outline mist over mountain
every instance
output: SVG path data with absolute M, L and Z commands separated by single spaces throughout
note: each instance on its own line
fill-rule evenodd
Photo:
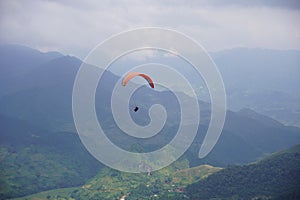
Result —
M 24 120 L 33 125 L 51 131 L 75 131 L 71 107 L 73 83 L 78 69 L 81 64 L 80 60 L 74 57 L 66 56 L 52 57 L 53 53 L 47 54 L 40 53 L 28 48 L 29 52 L 35 52 L 39 60 L 44 60 L 40 65 L 24 70 L 23 75 L 9 80 L 18 83 L 14 90 L 10 91 L 11 94 L 2 96 L 0 100 L 0 113 L 7 116 Z M 223 154 L 229 154 L 223 158 L 223 160 L 230 159 L 225 162 L 219 162 L 222 166 L 233 163 L 243 163 L 254 160 L 266 153 L 268 153 L 288 147 L 299 142 L 299 129 L 285 126 L 278 122 L 265 116 L 257 114 L 253 111 L 243 111 L 235 112 L 228 111 L 223 133 L 219 142 L 215 149 L 218 153 L 213 151 L 210 155 L 218 157 Z M 96 101 L 102 104 L 96 103 L 98 117 L 103 127 L 108 130 L 108 134 L 111 139 L 126 149 L 132 144 L 138 142 L 145 145 L 145 148 L 151 150 L 164 144 L 173 137 L 177 128 L 176 123 L 179 124 L 179 115 L 178 104 L 171 91 L 155 91 L 145 87 L 141 87 L 132 98 L 131 105 L 137 104 L 141 107 L 140 111 L 136 114 L 131 113 L 132 117 L 138 123 L 146 125 L 149 121 L 148 110 L 150 106 L 156 103 L 160 103 L 166 107 L 169 119 L 166 124 L 166 128 L 162 131 L 161 144 L 157 142 L 156 138 L 151 138 L 148 140 L 138 140 L 128 136 L 118 129 L 113 119 L 110 109 L 110 99 L 112 90 L 119 77 L 107 71 L 106 71 L 98 87 L 96 95 Z M 200 101 L 201 113 L 201 117 L 200 126 L 197 137 L 192 146 L 193 152 L 197 152 L 203 140 L 210 118 L 210 105 Z M 26 57 L 32 61 L 32 53 L 22 54 L 24 60 Z M 17 70 L 19 65 L 9 65 L 9 70 Z M 247 157 L 240 153 L 242 149 L 248 155 Z M 19 60 L 17 53 L 15 60 Z M 25 51 L 25 47 L 20 48 Z M 42 54 L 46 58 L 41 58 Z M 226 150 L 221 148 L 231 148 Z M 8 48 L 5 45 L 3 49 Z M 5 65 L 1 67 L 5 69 Z M 240 160 L 236 158 L 240 156 Z
M 237 0 L 185 1 L 176 0 L 114 1 L 28 0 L 0 0 L 0 200 L 10 199 L 15 200 L 300 200 L 300 69 L 300 0 L 255 0 L 245 1 Z
M 299 77 L 300 75 L 300 51 L 292 50 L 280 50 L 258 49 L 236 48 L 237 49 L 226 50 L 218 52 L 212 53 L 212 57 L 221 72 L 226 88 L 229 109 L 238 110 L 245 108 L 249 108 L 278 120 L 286 124 L 300 126 L 300 96 L 298 91 L 300 83 Z
M 280 50 L 262 49 L 236 48 L 229 50 L 225 50 L 218 52 L 212 53 L 212 57 L 221 71 L 224 80 L 227 87 L 234 88 L 240 88 L 250 90 L 275 90 L 285 92 L 292 95 L 300 97 L 296 92 L 300 83 L 298 76 L 300 72 L 299 64 L 300 60 L 300 51 L 294 50 Z
M 41 154 L 45 161 L 30 168 L 31 163 L 27 161 L 27 168 L 21 172 L 21 177 L 31 177 L 32 182 L 37 182 L 35 188 L 20 189 L 15 196 L 19 196 L 47 189 L 72 186 L 82 184 L 86 177 L 90 177 L 97 173 L 93 166 L 99 167 L 81 143 L 75 129 L 72 113 L 72 90 L 76 74 L 82 62 L 75 57 L 67 56 L 55 52 L 43 53 L 33 49 L 12 45 L 5 45 L 0 47 L 0 78 L 1 82 L 0 103 L 0 119 L 2 123 L 0 135 L 3 159 L 0 165 L 4 168 L 17 168 L 30 153 Z M 251 50 L 238 49 L 212 54 L 223 76 L 227 93 L 229 107 L 240 111 L 232 111 L 228 110 L 224 128 L 220 138 L 212 152 L 205 159 L 198 159 L 198 152 L 206 133 L 210 117 L 210 102 L 199 100 L 201 120 L 196 138 L 184 156 L 190 167 L 206 164 L 222 167 L 233 164 L 244 164 L 252 162 L 273 152 L 287 148 L 300 143 L 300 128 L 285 125 L 281 122 L 289 124 L 297 123 L 297 107 L 299 102 L 295 101 L 298 97 L 293 94 L 293 87 L 289 88 L 289 84 L 296 84 L 298 80 L 294 75 L 298 72 L 297 63 L 298 52 L 290 51 L 280 51 L 253 49 Z M 145 139 L 136 139 L 125 134 L 116 126 L 110 108 L 110 100 L 112 88 L 119 78 L 118 74 L 105 71 L 103 78 L 104 84 L 99 83 L 96 95 L 96 109 L 99 121 L 106 131 L 108 137 L 116 144 L 126 150 L 130 149 L 134 151 L 131 147 L 137 145 L 144 151 L 152 151 L 161 147 L 168 143 L 177 131 L 180 118 L 179 106 L 172 92 L 167 90 L 158 91 L 152 90 L 147 87 L 140 87 L 131 99 L 129 107 L 132 118 L 139 124 L 146 125 L 149 121 L 148 110 L 155 102 L 164 105 L 168 115 L 168 119 L 164 128 L 156 137 Z M 71 184 L 64 183 L 62 175 L 55 179 L 48 177 L 51 183 L 47 187 L 43 187 L 44 182 L 38 182 L 41 176 L 33 171 L 38 171 L 42 173 L 40 169 L 45 168 L 49 160 L 54 161 L 53 166 L 57 169 L 71 163 L 75 167 L 60 172 L 70 174 L 75 173 L 79 181 L 77 182 L 72 179 Z M 77 157 L 73 154 L 66 163 L 60 163 L 61 158 L 60 154 L 67 146 L 71 152 L 76 151 L 81 161 L 84 156 L 90 167 L 87 169 L 75 161 Z M 4 175 L 11 181 L 0 183 L 7 188 L 6 193 L 2 193 L 3 197 L 8 194 L 18 178 L 13 172 L 4 170 Z M 291 76 L 287 83 L 275 73 L 282 73 L 286 79 L 290 74 Z M 282 116 L 280 121 L 263 114 L 272 113 L 269 115 L 275 117 L 282 112 Z M 139 113 L 134 113 L 131 108 L 138 104 L 140 108 Z M 10 161 L 16 154 L 23 159 Z M 264 77 L 265 69 L 270 70 L 270 76 Z M 243 59 L 248 62 L 243 66 L 249 70 L 241 69 Z M 245 93 L 249 94 L 248 98 L 238 98 Z M 270 61 L 274 52 L 277 61 Z M 281 95 L 283 93 L 287 94 L 288 98 L 284 100 Z M 52 148 L 57 144 L 60 140 L 58 149 Z M 286 69 L 281 68 L 282 63 L 286 64 Z M 256 62 L 255 56 L 257 52 L 259 58 Z M 278 94 L 272 97 L 265 94 Z M 17 187 L 22 188 L 26 181 Z M 235 61 L 234 52 L 239 59 Z M 276 64 L 274 68 L 268 66 L 272 64 Z M 249 64 L 250 60 L 257 63 Z M 263 68 L 262 63 L 269 67 Z M 192 74 L 188 71 L 185 76 Z M 197 77 L 190 77 L 195 81 Z M 68 153 L 62 156 L 69 157 Z M 80 170 L 85 170 L 81 175 Z M 170 63 L 175 62 L 171 58 Z M 187 99 L 192 97 L 185 95 Z
M 0 96 L 10 94 L 19 90 L 21 84 L 24 84 L 20 80 L 29 72 L 39 67 L 43 64 L 54 59 L 64 56 L 57 52 L 51 52 L 43 53 L 37 50 L 27 47 L 18 45 L 2 44 L 0 47 L 0 68 L 1 72 L 0 77 Z

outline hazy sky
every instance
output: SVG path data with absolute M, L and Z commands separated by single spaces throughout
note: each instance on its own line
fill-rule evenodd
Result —
M 184 33 L 192 37 L 202 44 L 208 51 L 214 51 L 236 47 L 242 47 L 280 49 L 300 49 L 300 0 L 270 0 L 260 1 L 256 0 L 248 1 L 228 0 L 226 4 L 222 0 L 200 1 L 142 0 L 120 1 L 92 0 L 88 1 L 70 0 L 55 1 L 31 0 L 24 1 L 20 0 L 0 0 L 0 43 L 16 43 L 25 45 L 45 51 L 54 50 L 68 54 L 72 54 L 82 58 L 97 44 L 113 34 L 130 29 L 147 26 L 171 28 Z

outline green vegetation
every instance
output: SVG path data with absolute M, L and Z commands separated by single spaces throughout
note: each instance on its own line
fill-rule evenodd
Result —
M 276 199 L 299 199 L 300 195 L 299 191 L 300 185 L 300 144 L 291 149 L 279 152 L 271 155 L 257 162 L 241 166 L 230 166 L 225 169 L 217 168 L 207 165 L 203 165 L 196 167 L 188 168 L 189 162 L 183 157 L 168 167 L 152 173 L 150 176 L 146 173 L 136 174 L 124 173 L 108 168 L 104 168 L 94 177 L 81 187 L 47 191 L 33 195 L 20 198 L 18 200 L 33 199 L 71 199 L 81 200 L 88 199 L 119 200 L 123 198 L 127 200 L 148 199 L 158 199 L 162 200 L 169 199 L 201 199 L 205 200 L 228 199 Z
M 258 162 L 242 166 L 231 166 L 212 175 L 205 179 L 191 185 L 187 187 L 186 193 L 193 199 L 300 199 L 300 145 L 298 145 L 291 149 L 274 154 L 265 158 Z
M 45 198 L 54 199 L 105 199 L 109 200 L 114 199 L 121 199 L 123 196 L 126 200 L 137 199 L 182 199 L 186 196 L 184 193 L 184 188 L 188 185 L 202 179 L 215 172 L 220 170 L 222 168 L 211 167 L 213 166 L 204 165 L 192 168 L 186 168 L 190 165 L 186 159 L 182 158 L 170 166 L 155 172 L 153 172 L 149 175 L 146 173 L 134 174 L 121 172 L 107 168 L 102 169 L 100 173 L 89 181 L 83 186 L 80 188 L 75 188 L 72 192 L 69 188 L 65 191 L 61 190 L 57 191 L 51 191 L 25 197 L 20 199 L 47 199 Z
M 0 139 L 0 199 L 10 198 L 27 195 L 42 191 L 51 189 L 69 187 L 81 185 L 89 178 L 95 175 L 101 168 L 101 164 L 89 154 L 82 145 L 77 135 L 72 133 L 55 133 L 45 132 L 32 127 L 21 121 L 7 118 L 0 116 L 0 127 L 1 125 Z
M 80 155 L 76 155 L 76 152 L 72 155 L 68 153 L 61 152 L 61 154 L 57 153 L 53 153 L 53 149 L 45 147 L 44 148 L 32 146 L 17 149 L 1 146 L 0 151 L 1 162 L 0 169 L 0 199 L 11 197 L 22 196 L 49 189 L 76 186 L 84 183 L 87 178 L 92 176 L 100 169 L 98 163 L 94 162 L 91 157 L 86 157 L 86 155 L 82 155 L 77 151 Z
M 82 61 L 73 57 L 50 53 L 43 53 L 24 48 L 13 47 L 8 51 L 0 48 L 0 64 L 3 69 L 0 74 L 0 152 L 0 199 L 14 198 L 47 190 L 51 190 L 20 199 L 119 199 L 123 197 L 127 199 L 224 199 L 247 199 L 256 198 L 300 199 L 299 151 L 299 147 L 272 155 L 262 161 L 242 166 L 231 166 L 224 170 L 207 165 L 197 166 L 206 163 L 216 166 L 226 166 L 230 164 L 244 164 L 252 162 L 265 155 L 298 144 L 300 140 L 300 129 L 295 127 L 288 127 L 267 117 L 246 109 L 236 112 L 228 111 L 223 132 L 217 144 L 211 153 L 204 159 L 198 159 L 198 151 L 208 127 L 210 118 L 210 104 L 199 101 L 201 109 L 201 124 L 194 142 L 182 158 L 171 166 L 150 174 L 133 174 L 123 173 L 107 168 L 102 169 L 101 164 L 90 155 L 81 143 L 77 135 L 69 132 L 75 131 L 72 114 L 72 89 L 76 73 Z M 168 114 L 168 119 L 162 132 L 155 137 L 144 140 L 135 139 L 128 136 L 117 128 L 110 110 L 111 92 L 119 77 L 107 71 L 102 81 L 106 84 L 99 84 L 96 94 L 96 108 L 99 121 L 106 131 L 107 135 L 112 142 L 124 149 L 128 149 L 133 152 L 146 152 L 158 149 L 167 144 L 173 137 L 177 130 L 180 117 L 179 106 L 172 93 L 168 91 L 138 90 L 133 103 L 141 104 L 139 112 L 132 116 L 137 123 L 143 125 L 147 124 L 149 119 L 147 111 L 154 102 L 164 105 Z M 246 91 L 238 88 L 229 92 L 234 97 L 244 96 L 235 99 L 239 101 L 244 98 L 251 104 L 255 101 L 258 105 L 253 107 L 291 123 L 299 117 L 294 106 L 290 107 L 288 103 L 295 102 L 299 105 L 297 100 L 289 97 L 282 99 L 281 94 L 274 91 L 266 93 L 261 89 L 264 98 L 263 102 L 256 102 L 257 92 L 247 90 L 247 96 L 237 90 Z M 275 98 L 280 103 L 285 102 L 289 109 L 283 110 L 272 102 Z M 273 83 L 264 79 L 264 83 Z M 262 64 L 266 65 L 264 56 Z M 146 92 L 147 96 L 139 95 Z M 76 186 L 83 186 L 84 187 L 70 188 Z M 238 105 L 234 103 L 239 108 L 242 104 Z M 52 190 L 59 188 L 67 189 Z M 281 65 L 277 66 L 282 69 Z
M 188 168 L 189 164 L 186 159 L 182 158 L 170 166 L 150 174 L 144 173 L 135 174 L 119 172 L 108 168 L 103 169 L 97 176 L 88 182 L 79 190 L 71 194 L 71 197 L 77 199 L 120 199 L 123 195 L 127 199 L 150 199 L 154 198 L 159 199 L 164 199 L 167 197 L 175 197 L 182 196 L 184 189 L 187 185 L 197 181 L 221 169 L 208 166 L 201 166 L 192 168 Z
M 43 192 L 38 193 L 33 195 L 31 195 L 24 197 L 16 198 L 13 200 L 41 200 L 58 199 L 62 199 L 67 196 L 71 194 L 70 193 L 77 189 L 78 188 L 75 187 L 71 188 L 67 188 L 51 190 Z M 71 200 L 71 198 L 68 199 Z

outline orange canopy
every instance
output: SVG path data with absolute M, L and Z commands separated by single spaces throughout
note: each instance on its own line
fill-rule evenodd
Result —
M 152 88 L 154 88 L 154 84 L 152 80 L 148 75 L 137 72 L 131 72 L 127 74 L 124 79 L 122 83 L 123 86 L 126 86 L 127 82 L 133 78 L 137 76 L 140 76 L 147 80 L 149 84 Z

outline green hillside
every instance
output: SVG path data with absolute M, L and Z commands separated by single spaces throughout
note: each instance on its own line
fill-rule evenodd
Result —
M 77 135 L 73 133 L 53 133 L 40 130 L 23 122 L 24 121 L 4 117 L 0 115 L 0 199 L 4 199 L 32 194 L 38 192 L 51 189 L 75 186 L 81 185 L 89 178 L 95 175 L 101 168 L 101 164 L 88 153 L 81 143 Z
M 196 137 L 180 162 L 176 162 L 173 166 L 154 173 L 149 177 L 145 174 L 126 174 L 107 169 L 100 172 L 102 165 L 86 151 L 76 133 L 72 113 L 72 97 L 73 85 L 76 74 L 82 61 L 74 57 L 62 55 L 58 53 L 43 53 L 24 47 L 0 46 L 0 173 L 0 199 L 19 197 L 51 189 L 51 193 L 46 192 L 41 194 L 55 199 L 59 196 L 72 197 L 85 199 L 90 198 L 119 198 L 127 194 L 127 199 L 142 198 L 154 198 L 158 199 L 185 198 L 182 188 L 205 177 L 218 169 L 206 166 L 194 167 L 205 164 L 222 167 L 234 164 L 240 165 L 255 161 L 267 154 L 287 148 L 300 143 L 300 128 L 286 126 L 270 118 L 246 109 L 237 112 L 227 111 L 225 124 L 221 135 L 216 145 L 209 155 L 203 159 L 198 158 L 199 148 L 202 144 L 208 128 L 211 117 L 211 107 L 209 103 L 199 101 L 201 112 L 201 121 Z M 147 152 L 157 150 L 169 143 L 174 137 L 180 123 L 180 106 L 172 92 L 167 90 L 153 90 L 148 87 L 140 87 L 134 94 L 129 103 L 129 107 L 139 104 L 139 112 L 130 111 L 132 119 L 139 125 L 147 125 L 150 121 L 149 110 L 152 105 L 159 104 L 165 107 L 168 116 L 164 127 L 161 132 L 153 137 L 143 139 L 131 137 L 118 128 L 111 110 L 111 97 L 114 86 L 121 77 L 109 71 L 105 71 L 98 85 L 95 95 L 95 108 L 99 123 L 108 137 L 113 143 L 121 148 L 136 152 L 143 148 Z M 232 167 L 226 170 L 239 170 L 236 175 L 238 179 L 243 172 L 251 170 L 238 167 Z M 263 107 L 279 96 L 271 92 L 272 95 L 263 101 Z M 80 186 L 86 184 L 84 188 L 55 190 L 54 189 Z M 269 171 L 259 171 L 260 176 L 269 177 Z M 273 103 L 274 108 L 281 114 L 281 107 Z M 139 61 L 132 63 L 124 63 L 131 66 L 139 66 Z M 292 102 L 285 99 L 277 98 L 279 102 Z M 187 106 L 183 109 L 188 113 L 191 108 Z M 93 177 L 98 173 L 96 177 L 87 182 L 89 178 Z M 137 149 L 129 149 L 136 144 Z M 106 184 L 109 189 L 102 189 Z M 271 170 L 272 177 L 276 177 Z M 277 171 L 271 167 L 267 166 L 272 170 Z M 295 113 L 293 109 L 289 113 Z M 229 91 L 228 96 L 232 97 Z
M 300 199 L 300 144 L 290 149 L 273 154 L 257 162 L 241 166 L 230 166 L 225 169 L 218 168 L 207 165 L 203 165 L 191 168 L 186 168 L 190 165 L 187 160 L 183 158 L 168 167 L 150 174 L 145 173 L 137 174 L 124 173 L 108 168 L 103 168 L 98 174 L 81 187 L 52 190 L 21 198 L 18 200 L 33 199 L 110 199 L 124 199 L 128 200 L 137 199 L 159 199 L 163 200 L 168 199 L 215 199 L 279 199 Z
M 206 179 L 202 180 L 187 187 L 186 194 L 193 199 L 269 199 L 300 199 L 300 144 L 290 149 L 273 154 L 255 163 L 242 166 L 232 166 L 218 172 L 210 176 Z
M 170 166 L 158 171 L 149 174 L 145 173 L 134 174 L 121 172 L 107 168 L 102 169 L 99 174 L 90 180 L 80 188 L 60 190 L 55 190 L 41 193 L 25 197 L 19 199 L 96 199 L 105 199 L 109 200 L 116 199 L 120 200 L 123 196 L 126 200 L 135 199 L 179 199 L 185 198 L 184 188 L 188 185 L 204 178 L 211 174 L 216 172 L 222 169 L 206 165 L 204 165 L 192 168 L 187 168 L 189 164 L 186 159 L 181 159 Z

